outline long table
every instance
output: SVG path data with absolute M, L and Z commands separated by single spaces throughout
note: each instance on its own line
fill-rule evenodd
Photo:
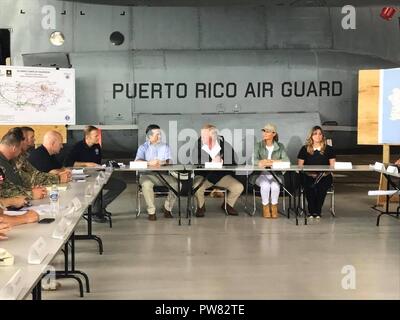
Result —
M 383 210 L 378 209 L 376 205 L 372 207 L 375 210 L 379 212 L 379 214 L 377 218 L 376 226 L 379 226 L 381 217 L 384 215 L 389 215 L 387 216 L 395 217 L 398 219 L 400 216 L 400 205 L 398 205 L 395 212 L 391 212 L 389 206 L 391 197 L 395 196 L 393 195 L 398 195 L 400 201 L 400 175 L 399 173 L 389 172 L 386 170 L 374 170 L 377 172 L 383 174 L 386 179 L 387 183 L 387 190 L 391 190 L 397 191 L 391 195 L 387 194 L 386 196 L 386 200 L 385 209 Z M 398 183 L 396 183 L 392 180 L 396 179 Z
M 74 278 L 79 282 L 81 296 L 83 296 L 83 285 L 78 275 L 84 276 L 86 281 L 86 288 L 89 292 L 89 284 L 87 274 L 75 269 L 75 261 L 74 232 L 80 220 L 99 194 L 111 175 L 108 172 L 97 188 L 94 187 L 96 179 L 95 175 L 88 177 L 86 182 L 71 182 L 66 191 L 60 191 L 60 207 L 71 207 L 73 199 L 78 199 L 82 206 L 68 217 L 68 224 L 66 227 L 61 239 L 53 238 L 53 233 L 55 229 L 61 221 L 62 217 L 62 212 L 57 216 L 55 222 L 48 224 L 40 224 L 34 223 L 18 226 L 12 229 L 9 233 L 9 239 L 4 241 L 0 242 L 0 246 L 10 252 L 14 257 L 14 264 L 11 266 L 0 266 L 0 292 L 6 295 L 5 289 L 11 278 L 18 276 L 19 280 L 15 297 L 11 293 L 10 299 L 26 299 L 31 292 L 33 300 L 41 299 L 41 280 L 44 275 L 53 270 L 51 263 L 60 250 L 64 250 L 65 264 L 65 270 L 60 271 L 56 271 L 56 278 Z M 46 256 L 39 264 L 28 264 L 28 257 L 31 246 L 40 238 L 44 239 Z M 48 199 L 33 201 L 33 206 L 49 203 Z M 89 196 L 85 195 L 85 191 L 89 185 L 93 187 L 93 193 Z M 69 252 L 71 256 L 71 267 L 68 260 Z
M 316 166 L 306 165 L 302 166 L 292 165 L 288 168 L 261 168 L 257 166 L 250 165 L 224 166 L 221 168 L 206 168 L 202 165 L 166 165 L 168 166 L 154 167 L 150 167 L 141 169 L 135 168 L 129 168 L 116 169 L 120 171 L 134 171 L 138 176 L 143 173 L 156 173 L 169 189 L 177 195 L 178 199 L 179 225 L 181 225 L 181 194 L 178 190 L 174 190 L 162 177 L 162 174 L 170 171 L 174 171 L 178 173 L 178 187 L 181 185 L 180 176 L 179 174 L 188 174 L 189 191 L 187 195 L 188 197 L 188 203 L 186 211 L 189 225 L 191 224 L 192 211 L 190 204 L 191 198 L 196 190 L 193 190 L 193 181 L 192 177 L 199 173 L 207 171 L 233 171 L 237 175 L 246 175 L 246 197 L 247 193 L 248 179 L 253 172 L 270 172 L 281 186 L 285 187 L 281 181 L 277 178 L 277 174 L 295 173 L 300 174 L 308 172 L 329 172 L 333 173 L 338 172 L 372 172 L 376 171 L 369 165 L 353 165 L 352 168 L 335 168 L 328 166 Z M 298 187 L 292 195 L 289 191 L 290 198 L 293 203 L 293 208 L 289 203 L 288 216 L 290 218 L 290 211 L 295 212 L 296 221 L 296 225 L 299 225 L 299 217 L 303 209 L 300 207 L 300 189 L 301 185 L 299 183 Z M 307 215 L 304 213 L 304 224 L 307 225 Z

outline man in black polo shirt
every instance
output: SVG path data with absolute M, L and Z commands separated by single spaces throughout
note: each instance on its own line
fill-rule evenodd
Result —
M 68 156 L 66 162 L 66 166 L 70 167 L 95 167 L 101 165 L 102 155 L 101 147 L 99 143 L 99 129 L 93 126 L 87 126 L 84 131 L 84 139 L 76 143 Z M 100 208 L 101 204 L 98 198 L 93 206 L 93 211 L 96 215 L 98 222 L 106 222 L 105 217 L 104 219 L 105 214 L 111 215 L 105 208 L 126 189 L 126 184 L 124 181 L 111 177 L 103 189 L 107 191 L 103 197 L 103 208 Z
M 40 171 L 58 175 L 62 172 L 68 170 L 57 160 L 56 156 L 60 151 L 63 147 L 62 141 L 62 137 L 60 133 L 56 131 L 48 131 L 44 136 L 42 145 L 31 152 L 28 158 L 28 160 L 36 169 Z

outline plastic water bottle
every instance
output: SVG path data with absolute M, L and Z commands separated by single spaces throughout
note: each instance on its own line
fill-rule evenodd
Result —
M 59 203 L 59 191 L 57 185 L 53 184 L 55 185 L 52 185 L 49 195 L 50 201 L 50 210 L 53 216 L 55 217 L 59 211 L 60 208 Z
M 100 188 L 102 183 L 100 175 L 98 175 L 95 180 L 94 187 L 95 189 L 99 189 Z

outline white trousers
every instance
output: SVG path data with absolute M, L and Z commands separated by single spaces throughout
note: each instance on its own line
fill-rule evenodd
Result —
M 261 196 L 263 205 L 268 205 L 270 202 L 270 196 L 271 198 L 271 204 L 275 205 L 278 204 L 280 190 L 280 186 L 279 184 L 272 175 L 267 173 L 268 174 L 263 174 L 258 177 L 256 181 L 256 184 L 261 187 L 260 188 Z

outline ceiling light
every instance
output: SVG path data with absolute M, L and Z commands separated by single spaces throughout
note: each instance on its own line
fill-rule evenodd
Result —
M 60 46 L 64 44 L 65 39 L 64 35 L 60 32 L 58 31 L 54 31 L 50 36 L 50 42 L 55 46 Z

